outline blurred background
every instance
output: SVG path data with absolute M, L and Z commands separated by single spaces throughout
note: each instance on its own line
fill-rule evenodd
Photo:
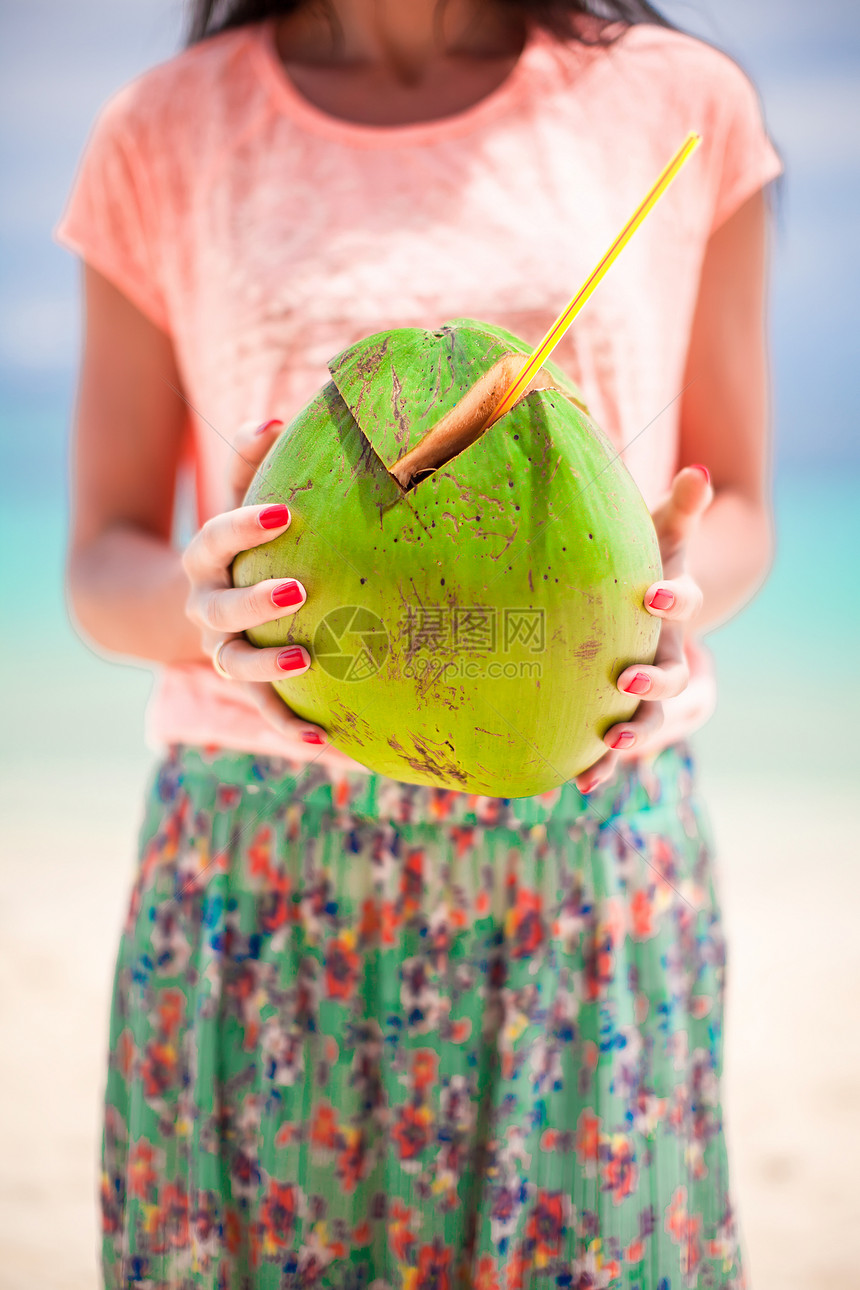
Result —
M 709 0 L 673 2 L 663 12 L 737 58 L 759 86 L 769 130 L 786 163 L 772 254 L 772 359 L 775 382 L 775 497 L 779 550 L 767 585 L 735 619 L 707 637 L 720 677 L 717 714 L 692 740 L 717 843 L 730 953 L 724 1108 L 751 1290 L 849 1290 L 860 1285 L 860 1008 L 860 857 L 858 813 L 857 549 L 860 544 L 860 442 L 856 430 L 860 280 L 854 242 L 860 191 L 860 11 L 855 0 Z M 0 884 L 0 1290 L 96 1290 L 96 1158 L 112 967 L 134 861 L 142 797 L 152 757 L 142 740 L 142 716 L 152 677 L 148 670 L 105 661 L 77 639 L 69 623 L 63 595 L 67 450 L 80 331 L 78 263 L 50 240 L 93 118 L 110 91 L 178 48 L 182 8 L 169 0 L 7 0 L 0 16 L 0 141 L 6 198 L 0 214 L 4 282 L 0 329 L 0 513 L 6 630 L 1 643 L 5 714 L 0 783 L 3 841 Z

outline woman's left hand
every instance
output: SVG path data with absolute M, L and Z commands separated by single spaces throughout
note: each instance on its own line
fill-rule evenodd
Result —
M 702 515 L 714 497 L 707 470 L 700 466 L 688 466 L 676 473 L 669 493 L 652 513 L 662 559 L 663 577 L 647 589 L 644 598 L 645 609 L 664 620 L 653 665 L 634 664 L 623 670 L 617 680 L 618 690 L 641 696 L 642 701 L 631 719 L 611 726 L 604 735 L 607 752 L 575 778 L 576 787 L 585 794 L 612 777 L 618 761 L 637 757 L 641 747 L 663 723 L 662 700 L 681 694 L 688 684 L 689 671 L 684 652 L 684 639 L 689 623 L 701 606 L 703 598 L 701 588 L 686 570 L 687 543 Z

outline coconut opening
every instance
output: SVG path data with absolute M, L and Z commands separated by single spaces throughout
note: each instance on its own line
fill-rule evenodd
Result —
M 424 437 L 417 445 L 396 462 L 389 472 L 405 493 L 455 457 L 479 438 L 492 414 L 521 370 L 525 359 L 520 354 L 508 354 L 482 375 L 464 396 Z M 545 369 L 539 369 L 521 398 L 536 389 L 555 389 L 568 398 Z

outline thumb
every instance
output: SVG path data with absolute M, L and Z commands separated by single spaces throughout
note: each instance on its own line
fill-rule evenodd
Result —
M 709 475 L 704 467 L 690 466 L 679 470 L 673 479 L 670 493 L 661 503 L 652 515 L 653 520 L 661 541 L 669 551 L 682 544 L 694 529 L 698 520 L 713 500 L 714 494 Z
M 714 492 L 710 482 L 710 475 L 705 466 L 691 465 L 681 469 L 674 477 L 671 496 L 674 504 L 682 513 L 689 515 L 697 515 L 704 511 L 713 498 Z
M 284 424 L 282 420 L 274 418 L 261 423 L 255 420 L 243 422 L 233 440 L 234 453 L 231 460 L 229 482 L 238 506 L 242 501 L 260 464 L 279 435 Z

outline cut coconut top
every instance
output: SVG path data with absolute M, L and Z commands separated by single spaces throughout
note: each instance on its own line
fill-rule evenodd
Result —
M 466 319 L 455 319 L 434 332 L 416 328 L 401 328 L 369 337 L 332 359 L 329 368 L 335 385 L 354 418 L 385 467 L 405 491 L 451 459 L 479 437 L 487 420 L 531 351 L 526 344 L 504 329 Z M 588 415 L 578 389 L 554 363 L 547 363 L 529 388 L 556 388 Z

